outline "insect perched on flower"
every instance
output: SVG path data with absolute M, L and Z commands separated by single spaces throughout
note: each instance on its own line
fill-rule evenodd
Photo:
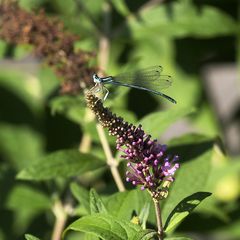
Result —
M 117 137 L 116 142 L 116 148 L 124 153 L 121 157 L 127 160 L 127 165 L 126 180 L 136 186 L 141 186 L 141 190 L 147 189 L 151 194 L 153 198 L 158 200 L 163 198 L 167 195 L 168 183 L 174 181 L 174 175 L 176 171 L 180 166 L 178 162 L 179 158 L 178 155 L 171 156 L 166 153 L 168 146 L 160 144 L 157 140 L 152 140 L 150 135 L 146 134 L 143 130 L 141 125 L 135 126 L 124 121 L 123 118 L 117 116 L 110 111 L 109 108 L 104 107 L 102 101 L 90 91 L 89 91 L 86 96 L 88 106 L 95 114 L 102 126 L 108 129 L 109 134 Z

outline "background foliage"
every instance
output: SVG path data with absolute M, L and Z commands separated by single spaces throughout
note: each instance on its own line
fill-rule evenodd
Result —
M 172 105 L 161 98 L 142 92 L 121 88 L 111 90 L 110 98 L 105 103 L 110 106 L 112 111 L 133 123 L 141 123 L 145 131 L 155 137 L 168 142 L 169 152 L 180 155 L 181 167 L 171 188 L 169 196 L 162 204 L 163 218 L 169 239 L 175 236 L 187 236 L 194 239 L 240 239 L 239 222 L 239 173 L 240 167 L 239 158 L 240 150 L 232 152 L 225 137 L 225 122 L 220 121 L 216 106 L 205 83 L 203 69 L 212 64 L 223 63 L 239 67 L 240 53 L 239 3 L 235 0 L 196 1 L 190 0 L 162 1 L 98 0 L 18 0 L 19 5 L 27 11 L 37 12 L 43 7 L 48 17 L 58 17 L 63 21 L 66 29 L 80 36 L 74 43 L 74 48 L 97 53 L 90 64 L 102 67 L 106 73 L 113 74 L 129 69 L 161 64 L 164 68 L 164 73 L 172 75 L 175 83 L 166 93 L 178 101 L 178 105 Z M 126 184 L 128 191 L 119 194 L 106 163 L 105 157 L 96 128 L 96 121 L 85 116 L 87 111 L 82 96 L 59 95 L 57 90 L 61 80 L 46 63 L 33 60 L 29 57 L 32 53 L 31 46 L 10 44 L 2 39 L 0 43 L 0 99 L 1 103 L 0 114 L 0 239 L 23 239 L 24 233 L 32 233 L 24 237 L 30 239 L 51 239 L 57 220 L 64 222 L 67 229 L 76 230 L 67 232 L 65 239 L 95 239 L 91 233 L 96 233 L 103 237 L 106 232 L 113 234 L 112 239 L 145 239 L 151 239 L 153 233 L 148 229 L 135 236 L 140 230 L 140 226 L 129 222 L 134 214 L 141 215 L 141 211 L 149 212 L 147 228 L 154 228 L 155 216 L 147 193 L 132 188 Z M 107 32 L 109 43 L 109 55 L 105 67 L 100 56 L 102 34 Z M 80 153 L 78 149 L 81 142 L 87 135 L 91 142 L 90 149 Z M 120 161 L 119 155 L 114 149 L 114 139 L 109 137 L 108 140 L 116 157 Z M 231 121 L 239 121 L 239 106 Z M 103 14 L 107 5 L 110 12 L 106 22 Z M 123 180 L 125 163 L 120 162 L 120 169 Z M 110 230 L 108 225 L 101 225 L 104 221 L 115 224 Z M 177 124 L 182 121 L 187 123 L 187 131 L 181 131 L 185 125 Z M 122 236 L 122 227 L 128 235 Z M 97 230 L 89 226 L 102 226 Z M 69 215 L 64 215 L 63 207 Z

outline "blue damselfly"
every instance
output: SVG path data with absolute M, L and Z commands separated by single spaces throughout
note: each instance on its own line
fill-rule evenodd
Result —
M 168 75 L 161 75 L 162 70 L 163 70 L 161 66 L 154 66 L 150 67 L 144 69 L 132 71 L 133 72 L 127 72 L 116 75 L 117 76 L 100 77 L 96 74 L 93 75 L 93 81 L 95 82 L 95 86 L 90 90 L 95 92 L 102 91 L 107 91 L 104 97 L 104 101 L 106 99 L 109 93 L 108 89 L 104 86 L 107 84 L 122 86 L 139 89 L 140 90 L 144 90 L 161 96 L 173 103 L 177 103 L 174 99 L 167 95 L 159 91 L 169 87 L 173 83 L 172 78 Z

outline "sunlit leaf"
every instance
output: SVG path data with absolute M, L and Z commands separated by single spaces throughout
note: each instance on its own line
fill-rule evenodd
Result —
M 164 223 L 170 213 L 174 208 L 182 199 L 195 193 L 199 191 L 209 191 L 208 182 L 208 177 L 210 176 L 212 169 L 211 157 L 213 152 L 213 141 L 203 136 L 195 135 L 185 135 L 185 136 L 178 138 L 170 144 L 170 148 L 169 151 L 173 154 L 179 154 L 180 158 L 180 169 L 176 173 L 175 177 L 176 179 L 174 183 L 170 187 L 170 191 L 169 195 L 163 204 L 162 214 Z
M 14 52 L 14 57 L 15 59 L 19 59 L 19 60 L 23 58 L 28 56 L 33 50 L 33 47 L 31 45 L 23 44 L 21 45 L 19 45 L 15 47 Z
M 46 1 L 47 0 L 33 0 L 35 1 L 29 0 L 19 0 L 19 4 L 21 7 L 22 8 L 29 11 L 34 10 L 36 10 L 40 8 Z
M 6 204 L 6 208 L 11 210 L 15 212 L 14 224 L 16 228 L 17 229 L 15 230 L 20 232 L 24 231 L 34 218 L 41 213 L 48 211 L 50 211 L 51 207 L 51 201 L 49 197 L 45 194 L 36 188 L 31 187 L 24 185 L 17 185 L 17 186 L 13 188 L 11 192 L 9 194 Z
M 130 14 L 130 12 L 128 8 L 126 2 L 125 4 L 125 0 L 111 0 L 112 3 L 118 12 L 124 16 L 128 16 L 126 15 Z
M 158 233 L 154 230 L 146 229 L 147 230 L 143 230 L 136 234 L 132 239 L 133 240 L 151 240 L 158 239 L 157 234 Z
M 33 180 L 46 180 L 58 177 L 64 177 L 64 178 L 72 176 L 80 175 L 86 172 L 98 169 L 104 166 L 104 162 L 91 154 L 87 154 L 81 153 L 77 150 L 61 150 L 50 154 L 44 157 L 40 160 L 35 163 L 31 166 L 23 170 L 17 175 L 18 179 Z
M 18 126 L 9 124 L 5 124 L 1 123 L 0 126 L 0 150 L 3 156 L 9 161 L 10 161 L 12 165 L 18 169 L 21 169 L 30 165 L 35 159 L 40 157 L 43 153 L 43 141 L 42 137 L 39 133 L 34 131 L 30 128 L 26 126 Z
M 106 213 L 108 212 L 103 202 L 100 197 L 94 189 L 91 189 L 90 192 L 89 197 L 90 195 L 90 210 L 91 214 L 98 213 Z
M 194 194 L 185 198 L 179 203 L 178 204 L 169 215 L 164 227 L 166 233 L 170 231 L 174 228 L 186 217 L 200 204 L 203 200 L 211 195 L 211 193 L 203 192 L 198 192 Z
M 168 238 L 168 237 L 164 239 L 169 240 L 194 240 L 194 239 L 187 237 L 172 237 Z
M 210 37 L 221 35 L 228 35 L 236 33 L 237 29 L 237 25 L 231 17 L 219 9 L 209 6 L 203 6 L 200 12 L 195 5 L 189 0 L 183 0 L 171 3 L 172 10 L 170 15 L 169 10 L 169 6 L 162 4 L 158 6 L 150 8 L 142 12 L 139 18 L 130 18 L 128 23 L 130 27 L 135 38 L 142 38 L 152 34 L 153 31 L 156 34 L 160 34 L 163 36 L 182 37 L 187 36 Z
M 32 211 L 40 211 L 46 209 L 50 209 L 51 205 L 51 202 L 49 198 L 44 194 L 40 191 L 31 187 L 29 187 L 25 185 L 18 185 L 12 190 L 8 198 L 8 200 L 7 207 L 11 209 L 27 210 L 28 209 Z
M 89 191 L 88 191 L 84 188 L 78 184 L 77 183 L 73 183 L 70 185 L 71 191 L 76 199 L 81 203 L 79 204 L 82 204 L 86 211 L 90 214 L 89 195 Z
M 26 240 L 40 240 L 40 239 L 30 234 L 26 234 L 24 235 Z
M 10 65 L 11 64 L 5 65 L 0 65 L 0 87 L 6 89 L 1 96 L 1 101 L 8 101 L 7 108 L 3 105 L 2 111 L 6 114 L 7 110 L 12 112 L 21 110 L 24 117 L 28 116 L 29 120 L 25 118 L 25 121 L 29 121 L 38 114 L 42 109 L 42 97 L 41 86 L 38 79 L 34 76 L 24 71 L 16 64 Z M 14 118 L 18 119 L 22 116 L 16 116 L 16 113 Z M 9 97 L 11 100 L 10 102 Z
M 134 236 L 141 230 L 140 226 L 134 224 L 114 217 L 112 215 L 106 214 L 94 214 L 92 215 L 83 217 L 78 220 L 74 222 L 69 226 L 66 228 L 65 232 L 69 230 L 80 231 L 87 233 L 91 233 L 103 239 L 109 240 L 107 239 L 121 240 L 134 239 Z
M 139 214 L 139 218 L 141 225 L 143 229 L 146 229 L 146 224 L 148 219 L 150 207 L 150 203 L 148 202 L 146 202 L 141 210 L 141 212 Z
M 79 96 L 72 96 L 64 95 L 62 96 L 58 96 L 53 99 L 50 101 L 50 105 L 52 113 L 53 114 L 57 113 L 62 114 L 68 118 L 69 119 L 79 124 L 84 122 L 84 115 L 86 111 L 84 102 L 83 97 Z
M 0 39 L 0 58 L 4 57 L 5 54 L 7 49 L 7 43 L 4 41 Z
M 76 4 L 74 0 L 70 0 L 66 1 L 62 0 L 53 0 L 49 1 L 51 2 L 53 8 L 55 8 L 55 10 L 59 13 L 63 15 L 68 15 L 68 16 L 72 14 L 76 11 Z
M 146 203 L 151 203 L 151 199 L 148 193 L 138 190 L 133 190 L 131 191 L 127 191 L 119 193 L 116 193 L 110 196 L 105 198 L 104 200 L 106 207 L 109 211 L 113 215 L 121 219 L 129 220 L 130 221 L 132 217 L 133 212 L 134 213 L 139 215 L 143 207 Z
M 172 124 L 178 120 L 189 114 L 193 113 L 194 109 L 184 108 L 178 108 L 176 109 L 174 108 L 169 110 L 158 112 L 152 113 L 148 115 L 139 121 L 139 122 L 143 127 L 144 131 L 150 134 L 155 138 L 157 138 Z

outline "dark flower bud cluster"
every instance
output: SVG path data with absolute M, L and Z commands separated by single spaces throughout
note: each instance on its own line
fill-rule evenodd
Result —
M 142 190 L 147 189 L 149 190 L 153 198 L 159 199 L 163 197 L 163 193 L 166 189 L 164 183 L 174 181 L 173 175 L 179 167 L 179 163 L 178 162 L 179 158 L 177 155 L 173 156 L 166 155 L 167 145 L 162 145 L 156 140 L 152 140 L 150 135 L 146 134 L 143 130 L 141 125 L 135 126 L 124 121 L 123 118 L 119 117 L 112 113 L 109 109 L 104 107 L 102 101 L 89 91 L 86 95 L 86 98 L 88 106 L 94 113 L 102 126 L 108 129 L 110 135 L 117 137 L 116 144 L 116 148 L 124 153 L 121 157 L 128 161 L 127 165 L 126 180 L 134 185 L 140 185 Z
M 0 37 L 10 43 L 15 44 L 29 44 L 33 46 L 35 54 L 39 57 L 43 58 L 54 69 L 58 76 L 59 76 L 63 79 L 61 92 L 66 93 L 70 93 L 74 94 L 79 92 L 82 88 L 84 86 L 88 87 L 92 85 L 91 74 L 97 69 L 89 68 L 89 61 L 95 54 L 91 52 L 81 51 L 74 51 L 74 43 L 79 37 L 64 30 L 64 27 L 62 22 L 55 18 L 51 18 L 47 17 L 43 10 L 42 10 L 37 13 L 25 11 L 18 6 L 16 2 L 6 0 L 2 0 L 0 6 Z M 82 84 L 79 83 L 80 78 Z

